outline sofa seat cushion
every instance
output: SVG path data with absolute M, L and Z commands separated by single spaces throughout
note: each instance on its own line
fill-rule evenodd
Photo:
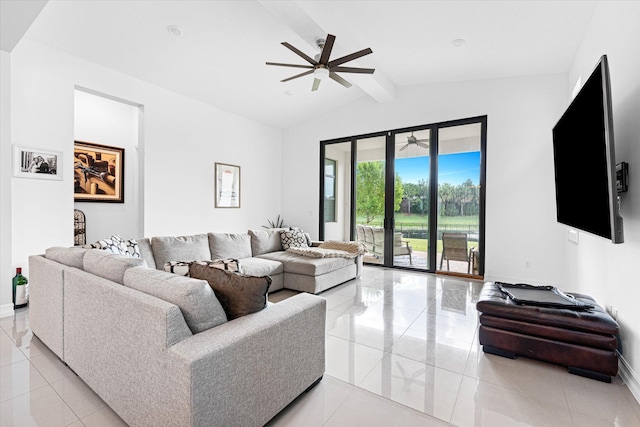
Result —
M 139 266 L 143 266 L 146 268 L 146 262 L 141 258 L 135 258 L 124 255 L 116 254 L 100 249 L 89 249 L 86 253 L 83 259 L 83 269 L 88 273 L 94 274 L 105 279 L 121 284 L 124 284 L 124 275 L 127 270 Z
M 240 259 L 247 258 L 252 256 L 251 249 L 251 238 L 249 234 L 233 233 L 208 233 L 209 244 L 211 256 L 211 259 L 226 259 L 231 258 Z
M 247 275 L 254 276 L 270 276 L 284 273 L 284 268 L 282 263 L 268 259 L 256 257 L 251 258 L 245 258 L 240 260 L 241 272 Z
M 166 262 L 186 260 L 208 260 L 212 259 L 210 254 L 208 238 L 206 234 L 197 234 L 199 235 L 181 236 L 176 237 L 168 236 L 152 237 L 151 244 L 157 269 L 162 269 Z
M 72 267 L 83 269 L 84 256 L 89 249 L 78 247 L 54 247 L 46 249 L 45 254 L 46 258 L 63 264 Z
M 219 301 L 209 285 L 206 281 L 178 275 L 144 267 L 136 267 L 126 271 L 124 277 L 124 285 L 131 288 L 174 304 L 180 308 L 187 324 L 194 334 L 211 328 L 226 322 L 227 317 Z
M 267 306 L 267 293 L 272 280 L 269 276 L 261 277 L 248 276 L 240 273 L 227 271 L 209 267 L 198 263 L 192 263 L 189 268 L 189 273 L 191 277 L 206 280 L 210 285 L 221 304 L 229 320 L 257 312 L 263 309 Z
M 332 257 L 324 258 L 312 258 L 283 251 L 260 255 L 258 258 L 262 258 L 282 262 L 285 273 L 293 273 L 311 276 L 319 276 L 342 268 L 354 264 L 354 259 Z

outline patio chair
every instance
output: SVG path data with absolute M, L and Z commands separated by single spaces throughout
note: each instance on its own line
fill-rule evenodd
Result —
M 402 233 L 396 232 L 394 235 L 394 256 L 408 255 L 410 264 L 411 265 L 413 264 L 412 257 L 412 247 L 410 246 L 408 241 L 404 241 L 402 237 Z
M 466 233 L 448 233 L 442 232 L 442 239 L 443 247 L 441 257 L 440 265 L 439 269 L 442 270 L 442 264 L 445 259 L 447 262 L 447 270 L 450 271 L 449 260 L 466 262 L 468 266 L 467 274 L 470 274 L 470 252 L 468 248 L 468 239 Z

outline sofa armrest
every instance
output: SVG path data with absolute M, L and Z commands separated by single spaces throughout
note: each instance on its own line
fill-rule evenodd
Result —
M 179 340 L 189 339 L 192 335 L 179 308 L 175 305 L 154 297 L 82 271 L 74 269 L 64 271 L 64 347 L 65 361 L 104 401 L 130 425 L 146 426 L 175 424 L 188 425 L 190 420 L 189 369 L 181 365 L 173 365 L 167 350 Z
M 262 426 L 322 376 L 325 368 L 325 333 L 326 299 L 303 293 L 272 305 L 259 312 L 239 318 L 195 335 L 172 346 L 170 351 L 191 368 L 192 425 Z

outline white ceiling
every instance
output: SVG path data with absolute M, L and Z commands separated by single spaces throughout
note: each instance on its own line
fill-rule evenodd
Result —
M 47 2 L 24 37 L 238 114 L 278 128 L 285 129 L 363 97 L 371 97 L 376 103 L 393 101 L 398 86 L 543 74 L 566 73 L 595 10 L 596 1 L 228 1 L 178 1 L 52 0 Z M 347 89 L 331 80 L 323 81 L 318 91 L 311 93 L 312 75 L 284 83 L 279 80 L 300 73 L 300 69 L 266 66 L 265 61 L 305 64 L 303 60 L 279 43 L 287 41 L 310 56 L 315 55 L 315 39 L 325 37 L 328 32 L 337 36 L 331 59 L 369 47 L 374 53 L 344 65 L 376 68 L 374 76 L 341 74 L 355 85 Z M 2 19 L 2 38 L 8 37 L 9 26 L 4 23 L 20 19 L 20 8 L 3 8 L 3 14 L 9 9 L 13 16 Z M 177 37 L 166 31 L 169 24 L 181 27 L 184 35 Z M 454 48 L 452 39 L 466 39 L 464 46 Z M 0 0 L 4 3 L 32 3 Z

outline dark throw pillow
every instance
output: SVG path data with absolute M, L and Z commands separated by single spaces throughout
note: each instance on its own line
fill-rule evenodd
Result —
M 228 320 L 230 320 L 260 311 L 266 307 L 267 301 L 267 293 L 272 280 L 270 276 L 258 277 L 245 275 L 240 273 L 222 270 L 197 263 L 192 263 L 189 267 L 189 275 L 193 278 L 204 280 L 208 282 L 226 313 Z

